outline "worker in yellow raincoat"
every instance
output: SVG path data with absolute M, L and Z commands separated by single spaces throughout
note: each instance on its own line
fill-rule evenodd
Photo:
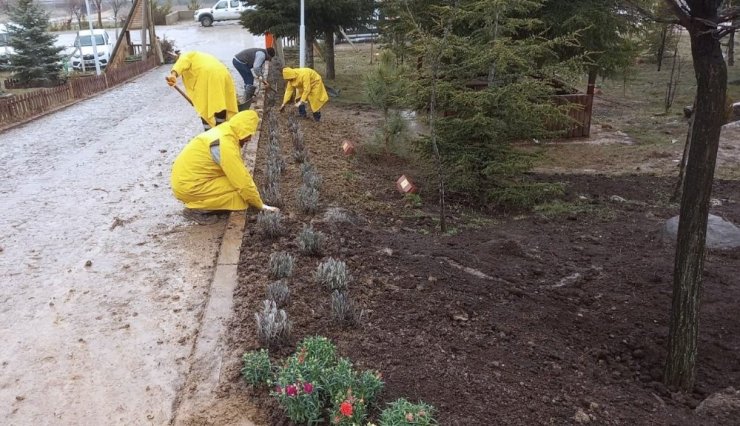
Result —
M 295 93 L 297 100 L 295 105 L 298 109 L 299 113 L 302 117 L 307 117 L 306 102 L 310 104 L 313 115 L 314 121 L 320 121 L 321 115 L 320 110 L 329 98 L 321 77 L 317 72 L 310 68 L 295 68 L 285 67 L 282 72 L 284 80 L 286 80 L 286 87 L 283 102 L 280 111 L 284 110 L 286 104 L 291 101 Z
M 229 121 L 198 135 L 189 142 L 174 161 L 171 178 L 172 191 L 176 198 L 185 203 L 186 208 L 182 215 L 201 224 L 213 223 L 218 220 L 218 213 L 243 210 L 250 206 L 267 211 L 278 211 L 279 209 L 264 204 L 253 180 L 242 159 L 241 148 L 256 131 L 260 119 L 254 110 L 246 110 L 235 115 Z
M 196 51 L 191 51 L 180 55 L 172 67 L 170 74 L 166 78 L 167 84 L 174 87 L 177 83 L 177 78 L 181 76 L 188 96 L 202 121 L 206 131 L 229 119 L 239 112 L 235 87 L 231 74 L 225 65 L 212 55 Z

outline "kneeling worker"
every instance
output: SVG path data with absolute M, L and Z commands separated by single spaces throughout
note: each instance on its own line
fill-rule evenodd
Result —
M 241 148 L 256 131 L 260 119 L 255 111 L 248 110 L 238 113 L 226 122 L 193 138 L 184 148 L 175 160 L 172 168 L 171 183 L 173 194 L 186 205 L 184 216 L 201 224 L 210 224 L 219 220 L 215 213 L 243 210 L 251 206 L 261 210 L 272 211 L 280 210 L 264 204 L 254 182 L 241 157 Z

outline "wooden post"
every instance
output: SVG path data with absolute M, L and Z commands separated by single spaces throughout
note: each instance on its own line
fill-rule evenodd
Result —
M 142 60 L 147 57 L 147 53 L 146 42 L 147 36 L 148 18 L 149 2 L 146 0 L 142 0 L 141 9 L 142 22 L 141 31 L 141 50 Z

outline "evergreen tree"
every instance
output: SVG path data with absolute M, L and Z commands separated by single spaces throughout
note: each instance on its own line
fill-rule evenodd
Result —
M 10 37 L 9 44 L 15 51 L 10 57 L 10 64 L 7 69 L 12 72 L 14 77 L 23 82 L 42 81 L 55 81 L 59 79 L 62 66 L 60 53 L 63 48 L 53 45 L 57 37 L 47 32 L 49 21 L 48 14 L 44 11 L 32 0 L 18 0 L 18 4 L 10 9 L 10 19 L 12 23 L 7 26 Z
M 551 97 L 555 92 L 552 81 L 573 80 L 579 75 L 581 58 L 574 57 L 562 62 L 555 51 L 573 40 L 567 37 L 545 39 L 536 35 L 545 29 L 541 21 L 530 17 L 543 5 L 541 0 L 510 2 L 498 0 L 474 0 L 436 1 L 432 4 L 412 3 L 420 9 L 411 9 L 412 2 L 390 0 L 382 5 L 394 7 L 393 12 L 387 14 L 396 28 L 404 28 L 407 55 L 416 59 L 416 67 L 407 77 L 412 86 L 408 93 L 415 93 L 413 109 L 428 110 L 432 104 L 439 113 L 434 115 L 437 149 L 429 138 L 422 140 L 419 147 L 432 158 L 439 156 L 449 191 L 465 196 L 480 204 L 498 203 L 510 206 L 527 207 L 553 194 L 554 187 L 527 181 L 522 175 L 531 165 L 531 157 L 512 148 L 511 142 L 554 135 L 548 126 L 566 120 L 562 108 L 554 104 Z
M 334 54 L 334 34 L 342 27 L 352 27 L 369 20 L 372 15 L 374 6 L 373 0 L 305 0 L 306 37 L 308 46 L 312 46 L 312 41 L 322 37 L 325 41 L 326 51 L 324 57 L 326 64 L 325 78 L 330 79 L 335 79 Z M 248 4 L 256 6 L 255 10 L 248 10 L 243 13 L 241 19 L 242 26 L 253 33 L 258 34 L 269 32 L 279 37 L 297 37 L 300 21 L 300 2 L 296 0 L 250 0 Z M 308 66 L 313 66 L 313 62 L 310 57 L 307 62 Z M 308 48 L 307 53 L 312 51 Z

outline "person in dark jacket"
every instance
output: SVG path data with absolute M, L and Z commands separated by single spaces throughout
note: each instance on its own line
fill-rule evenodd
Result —
M 251 98 L 256 90 L 254 83 L 255 78 L 260 81 L 266 83 L 266 75 L 264 75 L 263 68 L 265 61 L 270 61 L 275 55 L 275 49 L 270 47 L 266 49 L 258 48 L 252 48 L 243 50 L 234 56 L 232 63 L 243 79 L 245 84 L 245 94 L 247 101 Z

